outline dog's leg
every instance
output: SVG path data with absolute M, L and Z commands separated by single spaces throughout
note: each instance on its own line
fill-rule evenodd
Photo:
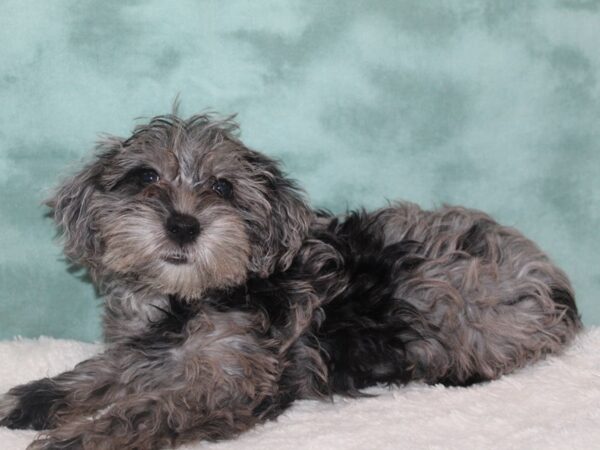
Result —
M 268 417 L 273 418 L 281 409 L 278 402 L 281 367 L 274 342 L 256 331 L 256 323 L 252 315 L 241 313 L 220 313 L 207 311 L 189 322 L 186 328 L 187 332 L 177 337 L 160 335 L 144 338 L 120 347 L 117 355 L 123 368 L 118 381 L 123 390 L 110 406 L 91 417 L 72 417 L 31 444 L 31 449 L 142 449 L 146 450 L 162 448 L 200 439 L 213 440 L 232 437 Z
M 0 426 L 16 429 L 28 428 L 38 430 L 53 428 L 60 425 L 69 416 L 89 415 L 106 406 L 110 400 L 112 391 L 115 387 L 115 372 L 111 367 L 112 358 L 105 353 L 79 363 L 73 370 L 65 372 L 52 378 L 45 378 L 14 387 L 0 398 Z
M 259 420 L 248 406 L 251 399 L 238 403 L 239 399 L 231 398 L 231 404 L 208 405 L 206 401 L 200 401 L 190 393 L 172 392 L 162 392 L 128 397 L 116 403 L 105 412 L 92 419 L 78 418 L 42 436 L 28 447 L 28 450 L 73 449 L 115 450 L 132 449 L 142 449 L 147 450 L 169 448 L 194 440 L 214 440 L 233 437 L 256 424 Z
M 150 450 L 176 446 L 195 440 L 215 440 L 233 437 L 264 420 L 264 416 L 273 417 L 272 411 L 265 412 L 264 405 L 271 406 L 277 390 L 274 381 L 256 379 L 252 374 L 248 374 L 248 380 L 216 379 L 207 379 L 199 386 L 194 385 L 166 388 L 161 391 L 133 394 L 119 400 L 105 410 L 93 417 L 72 417 L 70 421 L 44 434 L 30 445 L 29 450 L 70 449 L 118 450 L 127 449 L 139 449 Z

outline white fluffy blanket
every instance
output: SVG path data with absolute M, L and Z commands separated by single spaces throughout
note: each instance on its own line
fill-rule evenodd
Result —
M 235 440 L 212 444 L 200 443 L 183 447 L 187 450 L 198 448 L 219 450 L 236 449 L 481 449 L 493 448 L 512 449 L 585 449 L 600 448 L 600 327 L 585 331 L 565 354 L 547 360 L 496 381 L 467 388 L 449 388 L 416 384 L 394 389 L 375 388 L 368 391 L 377 397 L 357 399 L 336 398 L 334 402 L 299 401 L 277 420 L 256 428 Z M 4 391 L 13 385 L 57 373 L 70 368 L 77 362 L 98 352 L 101 346 L 71 341 L 41 338 L 37 340 L 20 339 L 10 342 L 0 342 L 0 390 Z M 33 439 L 35 432 L 0 428 L 0 450 L 21 450 Z

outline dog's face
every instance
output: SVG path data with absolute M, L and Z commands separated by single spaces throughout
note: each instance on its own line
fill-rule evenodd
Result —
M 306 234 L 312 214 L 295 185 L 283 176 L 274 161 L 247 148 L 231 135 L 235 125 L 228 121 L 213 121 L 209 116 L 196 116 L 186 121 L 173 116 L 162 116 L 139 128 L 126 140 L 112 138 L 101 144 L 96 160 L 62 185 L 48 203 L 53 209 L 55 219 L 63 233 L 66 255 L 75 262 L 89 268 L 95 277 L 128 278 L 165 293 L 197 298 L 207 289 L 227 287 L 241 283 L 251 274 L 263 276 L 288 267 Z

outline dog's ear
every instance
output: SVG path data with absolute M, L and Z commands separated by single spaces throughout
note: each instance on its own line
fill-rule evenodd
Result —
M 313 213 L 306 200 L 303 191 L 291 180 L 284 175 L 279 168 L 277 163 L 261 154 L 251 152 L 252 165 L 260 168 L 259 172 L 261 181 L 269 207 L 265 214 L 264 220 L 252 226 L 252 255 L 250 263 L 250 271 L 264 277 L 278 270 L 284 271 L 290 266 L 307 235 L 313 218 Z
M 64 246 L 64 254 L 73 262 L 88 267 L 93 267 L 99 250 L 99 242 L 94 226 L 94 222 L 96 214 L 92 207 L 92 200 L 96 191 L 101 190 L 100 179 L 107 161 L 111 159 L 116 152 L 115 148 L 100 144 L 97 149 L 98 155 L 95 160 L 85 166 L 74 175 L 64 180 L 56 189 L 51 197 L 46 200 L 45 204 L 51 208 L 51 215 L 59 228 Z

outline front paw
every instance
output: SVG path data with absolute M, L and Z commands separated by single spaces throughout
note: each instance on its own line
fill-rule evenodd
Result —
M 9 393 L 4 395 L 0 401 L 0 425 L 12 429 L 28 429 L 41 430 L 45 428 L 48 417 L 48 408 L 44 408 L 40 410 L 39 406 L 28 405 L 27 398 L 24 403 L 18 396 L 14 396 Z
M 18 409 L 18 398 L 11 395 L 7 393 L 1 396 L 0 397 L 0 426 L 4 426 L 10 428 L 18 428 L 11 425 L 18 414 L 16 412 Z
M 63 395 L 58 391 L 50 379 L 46 378 L 13 388 L 6 394 L 0 398 L 0 426 L 4 426 L 12 429 L 29 429 L 40 430 L 52 427 L 52 411 L 58 400 L 62 399 Z

